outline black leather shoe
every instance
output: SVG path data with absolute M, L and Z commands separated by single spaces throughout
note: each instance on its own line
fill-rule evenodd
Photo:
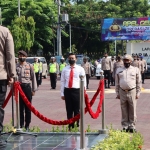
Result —
M 137 132 L 136 129 L 129 129 L 129 132 L 132 133 L 136 133 Z
M 124 128 L 120 131 L 125 132 L 129 132 L 129 129 L 127 128 L 128 129 Z
M 26 127 L 26 132 L 29 132 L 29 127 Z

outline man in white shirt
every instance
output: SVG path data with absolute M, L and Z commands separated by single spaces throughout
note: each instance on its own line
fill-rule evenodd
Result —
M 84 86 L 86 89 L 86 78 L 84 69 L 81 66 L 77 65 L 76 64 L 77 59 L 75 54 L 71 53 L 70 52 L 68 59 L 68 61 L 70 65 L 66 66 L 62 71 L 61 76 L 61 99 L 64 100 L 65 100 L 66 105 L 67 119 L 71 119 L 72 118 L 78 114 L 79 114 L 80 104 L 80 75 L 84 76 Z M 74 128 L 74 123 L 70 124 L 69 125 L 69 131 L 72 128 Z M 77 121 L 77 126 L 79 126 L 79 121 Z

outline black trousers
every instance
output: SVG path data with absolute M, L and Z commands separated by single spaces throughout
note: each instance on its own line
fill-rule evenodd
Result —
M 144 83 L 145 77 L 145 72 L 141 74 L 142 78 L 142 83 Z
M 39 85 L 40 78 L 39 73 L 38 71 L 37 73 L 35 73 L 37 83 L 37 87 L 39 87 L 40 83 Z
M 78 114 L 79 114 L 80 104 L 80 89 L 69 88 L 65 88 L 64 90 L 65 102 L 66 106 L 67 118 L 68 119 L 72 118 Z M 69 125 L 69 129 L 72 128 L 74 128 L 74 123 L 70 124 Z M 79 126 L 79 121 L 77 121 L 77 126 Z
M 111 73 L 111 85 L 115 86 L 115 79 L 112 77 L 113 73 Z
M 89 78 L 90 78 L 89 74 L 86 74 L 86 84 L 87 88 L 89 84 Z
M 57 78 L 56 73 L 50 73 L 50 76 L 51 88 L 54 89 L 56 88 L 56 84 Z
M 108 87 L 110 84 L 110 77 L 111 73 L 110 70 L 104 70 L 104 78 L 107 79 L 108 81 Z M 106 85 L 106 80 L 105 81 L 105 87 Z
M 19 102 L 20 106 L 20 126 L 23 127 L 24 125 L 24 120 L 25 122 L 25 128 L 28 127 L 29 127 L 29 125 L 31 122 L 31 112 L 22 99 L 20 95 L 19 96 L 19 100 L 20 104 Z M 28 100 L 29 100 L 31 104 L 32 101 L 32 93 L 30 84 L 21 84 L 21 87 Z M 24 116 L 25 114 L 25 118 Z
M 40 86 L 42 83 L 42 73 L 39 73 L 39 77 L 38 80 L 39 78 L 38 82 Z
M 2 106 L 5 100 L 7 88 L 7 80 L 0 80 L 0 134 L 2 132 L 3 128 L 4 113 L 4 108 L 3 110 Z

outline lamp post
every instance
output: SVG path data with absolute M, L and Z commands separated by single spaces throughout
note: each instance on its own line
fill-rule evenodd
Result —
M 20 17 L 20 0 L 18 0 L 18 17 Z
M 56 0 L 56 4 L 58 5 L 58 16 L 57 29 L 57 53 L 58 55 L 62 55 L 61 44 L 61 31 L 60 18 L 60 11 L 61 1 L 60 0 Z
M 0 25 L 2 25 L 2 15 L 1 6 L 0 9 Z
M 70 42 L 70 54 L 71 52 L 71 24 L 69 24 L 69 30 Z

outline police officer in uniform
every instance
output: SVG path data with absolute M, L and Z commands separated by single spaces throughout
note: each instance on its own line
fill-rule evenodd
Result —
M 19 63 L 20 62 L 17 66 L 16 72 L 17 70 L 18 79 L 21 84 L 20 85 L 23 91 L 30 103 L 32 102 L 32 95 L 33 97 L 37 88 L 37 85 L 34 71 L 33 66 L 33 65 L 26 62 L 27 53 L 24 51 L 22 50 L 18 52 Z M 21 95 L 20 97 L 19 95 L 20 107 L 20 126 L 21 128 L 24 127 L 26 128 L 27 131 L 29 131 L 29 126 L 31 122 L 31 112 L 22 99 Z M 25 122 L 25 126 L 24 125 L 24 120 Z M 25 116 L 24 118 L 24 114 L 25 112 Z
M 42 83 L 42 77 L 43 67 L 43 63 L 39 60 L 41 59 L 38 59 L 39 67 L 39 73 L 38 82 L 40 86 Z
M 14 44 L 12 36 L 10 32 L 7 27 L 0 26 L 0 150 L 2 150 L 6 148 L 6 142 L 3 142 L 1 137 L 1 133 L 3 129 L 4 110 L 2 107 L 3 104 L 6 96 L 7 86 L 7 84 L 13 84 L 14 80 L 13 78 L 16 76 L 16 68 L 15 61 L 14 48 Z
M 111 86 L 115 86 L 115 81 L 113 77 L 113 70 L 111 73 Z M 112 67 L 114 67 L 115 61 L 116 63 L 114 56 L 112 56 L 111 59 Z
M 145 73 L 147 70 L 147 65 L 146 60 L 143 59 L 143 56 L 140 57 L 140 58 L 144 65 L 144 71 L 142 75 L 142 84 L 144 84 L 145 77 Z
M 89 83 L 89 79 L 91 75 L 91 71 L 90 64 L 91 63 L 87 62 L 87 58 L 85 56 L 83 59 L 83 63 L 81 65 L 84 69 L 85 70 L 86 78 L 86 87 L 88 90 L 89 86 L 88 88 Z
M 34 61 L 33 65 L 36 78 L 37 86 L 38 88 L 39 86 L 40 75 L 39 72 L 39 67 L 38 58 L 34 58 Z
M 120 99 L 121 109 L 122 115 L 122 119 L 121 123 L 123 128 L 123 130 L 131 132 L 131 133 L 136 131 L 136 130 L 135 126 L 137 117 L 136 116 L 136 109 L 137 99 L 139 98 L 141 89 L 141 74 L 139 68 L 131 66 L 132 58 L 130 55 L 127 54 L 123 57 L 124 67 L 120 68 L 117 69 L 116 76 L 116 90 L 117 98 Z
M 108 81 L 108 86 L 106 86 L 106 80 L 105 81 L 105 88 L 108 88 L 106 87 L 110 88 L 110 78 L 112 70 L 113 69 L 111 61 L 108 57 L 108 54 L 106 53 L 105 52 L 104 57 L 101 62 L 101 69 L 104 71 L 104 75 L 105 79 L 109 80 Z
M 65 59 L 62 57 L 60 60 L 59 69 L 59 73 L 61 78 L 61 73 L 63 69 L 67 64 L 65 63 Z
M 51 63 L 49 65 L 50 81 L 51 83 L 51 89 L 55 89 L 56 88 L 57 76 L 59 72 L 59 68 L 58 64 L 55 60 L 55 57 L 51 57 Z

